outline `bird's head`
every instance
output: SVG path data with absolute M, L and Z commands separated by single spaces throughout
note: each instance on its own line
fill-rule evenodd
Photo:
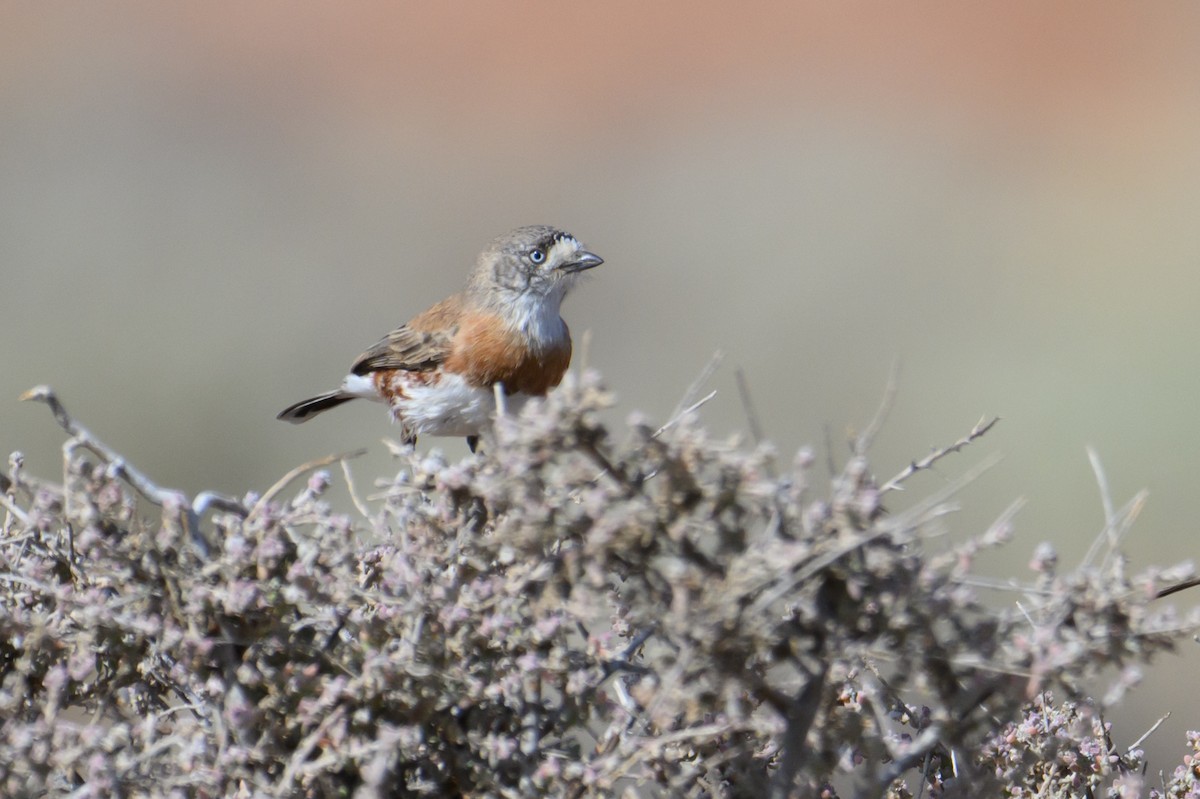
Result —
M 604 263 L 600 257 L 586 250 L 578 240 L 564 231 L 548 226 L 529 226 L 518 228 L 495 239 L 481 255 L 470 282 L 469 291 L 488 305 L 498 305 L 509 302 L 542 298 L 558 303 L 575 283 L 580 273 Z

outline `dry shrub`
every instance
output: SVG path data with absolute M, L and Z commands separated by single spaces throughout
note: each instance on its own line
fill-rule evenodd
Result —
M 782 467 L 770 450 L 710 440 L 690 413 L 662 432 L 635 418 L 625 444 L 614 444 L 597 414 L 613 401 L 590 374 L 500 423 L 481 453 L 456 463 L 398 450 L 399 475 L 383 483 L 362 519 L 334 513 L 322 497 L 331 477 L 318 470 L 290 500 L 285 486 L 237 502 L 205 494 L 192 500 L 153 485 L 73 421 L 45 388 L 28 396 L 48 403 L 69 435 L 64 486 L 26 476 L 17 455 L 1 478 L 4 522 L 0 544 L 0 792 L 7 796 L 130 796 L 737 797 L 1029 795 L 1142 795 L 1142 753 L 1115 750 L 1086 690 L 1101 687 L 1112 702 L 1142 664 L 1193 630 L 1153 603 L 1161 572 L 1131 579 L 1115 550 L 1076 571 L 1058 575 L 1050 549 L 1035 553 L 1035 578 L 1016 601 L 983 603 L 971 563 L 1008 536 L 1009 518 L 954 545 L 928 534 L 956 486 L 890 513 L 859 444 L 840 474 L 826 480 L 806 450 Z M 1166 796 L 1197 796 L 1196 775 L 1181 766 Z M 1133 515 L 1128 507 L 1111 520 L 1115 529 Z

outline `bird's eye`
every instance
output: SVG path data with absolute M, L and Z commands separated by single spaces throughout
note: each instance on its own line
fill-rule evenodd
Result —
M 545 259 L 545 253 L 540 249 L 534 249 L 529 252 L 528 256 L 531 262 L 535 264 L 541 264 Z

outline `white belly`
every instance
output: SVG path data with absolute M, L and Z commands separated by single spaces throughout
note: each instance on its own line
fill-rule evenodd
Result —
M 473 387 L 457 375 L 445 374 L 434 385 L 414 384 L 405 389 L 405 397 L 396 400 L 392 405 L 393 418 L 413 435 L 450 436 L 477 436 L 491 423 L 496 411 L 494 389 Z M 518 413 L 526 398 L 523 394 L 506 397 L 506 410 L 510 413 Z
M 471 387 L 460 375 L 444 374 L 432 385 L 418 373 L 415 380 L 406 380 L 404 372 L 398 372 L 392 378 L 403 385 L 403 395 L 391 404 L 393 421 L 400 423 L 407 433 L 416 436 L 428 435 L 462 437 L 478 435 L 491 423 L 496 411 L 494 389 Z M 342 390 L 353 395 L 377 401 L 385 401 L 377 391 L 372 378 L 366 375 L 348 375 L 342 385 Z M 527 395 L 518 394 L 505 397 L 506 411 L 513 414 L 518 413 L 527 399 Z

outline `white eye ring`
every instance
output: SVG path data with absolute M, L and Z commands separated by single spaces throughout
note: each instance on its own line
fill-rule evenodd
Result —
M 535 264 L 541 264 L 545 259 L 545 253 L 539 249 L 532 249 L 528 256 L 531 262 Z

